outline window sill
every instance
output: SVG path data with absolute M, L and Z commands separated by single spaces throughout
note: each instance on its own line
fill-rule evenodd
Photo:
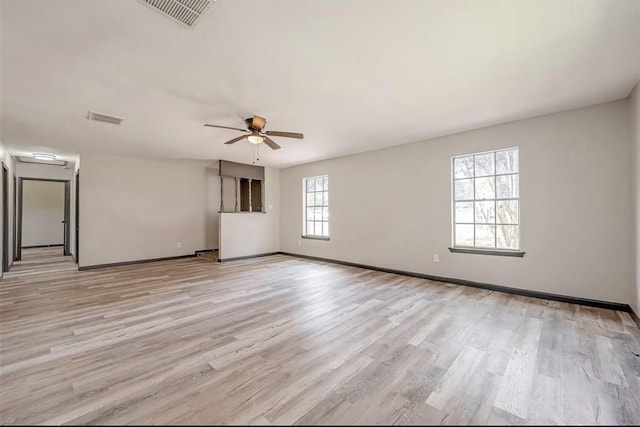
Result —
M 329 241 L 330 239 L 330 237 L 318 236 L 314 236 L 302 235 L 301 238 L 306 239 L 316 240 Z
M 508 250 L 490 249 L 468 248 L 452 247 L 448 247 L 449 251 L 453 253 L 479 254 L 484 255 L 506 256 L 509 257 L 523 257 L 525 253 L 524 251 L 516 250 Z

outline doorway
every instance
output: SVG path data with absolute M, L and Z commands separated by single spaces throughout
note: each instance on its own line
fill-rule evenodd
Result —
M 8 191 L 9 187 L 8 178 L 8 170 L 4 163 L 2 165 L 2 199 L 3 233 L 2 246 L 3 250 L 2 259 L 2 271 L 5 272 L 9 271 L 9 206 Z
M 29 249 L 55 247 L 60 247 L 60 256 L 70 256 L 70 180 L 64 180 L 26 178 L 18 178 L 18 209 L 17 227 L 16 260 L 22 261 L 23 249 Z
M 17 178 L 14 174 L 13 179 L 13 217 L 12 221 L 13 225 L 12 241 L 13 255 L 13 261 L 16 261 L 17 251 L 17 231 L 16 233 L 18 223 L 17 222 L 17 214 L 18 210 L 17 205 L 17 193 L 18 195 L 17 186 Z
M 74 222 L 75 230 L 75 262 L 79 264 L 79 194 L 80 178 L 79 173 L 79 169 L 75 176 L 75 224 Z

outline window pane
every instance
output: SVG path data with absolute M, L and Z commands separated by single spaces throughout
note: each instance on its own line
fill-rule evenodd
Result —
M 475 181 L 475 199 L 495 199 L 495 176 L 490 176 L 492 177 L 478 178 Z
M 313 203 L 317 206 L 321 206 L 323 203 L 323 194 L 322 192 L 318 192 L 316 193 L 315 194 L 315 203 Z
M 315 179 L 311 178 L 307 178 L 305 179 L 306 183 L 306 190 L 307 192 L 311 192 L 315 191 Z
M 307 221 L 310 221 L 315 219 L 314 216 L 314 209 L 312 208 L 307 208 Z
M 504 200 L 497 202 L 497 216 L 498 214 L 497 222 L 504 224 L 519 224 L 519 204 L 518 200 Z
M 475 222 L 484 224 L 489 223 L 495 223 L 495 201 L 479 201 L 475 203 Z
M 454 245 L 484 248 L 519 249 L 520 245 L 519 238 L 519 150 L 515 148 L 486 153 L 474 154 L 453 158 Z
M 473 177 L 473 156 L 467 156 L 469 157 L 454 158 L 454 178 L 469 178 Z
M 505 249 L 520 249 L 519 239 L 520 241 L 519 230 L 519 226 L 515 225 L 500 225 L 496 227 L 498 232 L 497 238 L 497 242 L 498 248 Z
M 313 221 L 307 221 L 307 225 L 305 234 L 308 235 L 312 235 L 314 231 L 314 225 Z
M 315 231 L 314 235 L 319 236 L 323 235 L 322 234 L 322 223 L 321 221 L 317 221 L 316 223 L 315 221 Z
M 455 200 L 468 200 L 473 199 L 473 179 L 465 179 L 461 180 L 455 180 Z
M 509 150 L 496 152 L 496 174 L 519 173 L 519 168 L 518 149 Z
M 504 175 L 496 177 L 497 193 L 497 198 L 519 198 L 519 182 L 518 175 Z
M 474 225 L 460 224 L 455 224 L 455 245 L 468 246 L 473 246 L 474 240 L 473 233 Z
M 324 206 L 328 206 L 328 191 L 324 191 L 326 192 L 323 192 L 323 204 Z
M 495 225 L 476 225 L 475 232 L 476 230 L 475 242 L 475 246 L 491 248 L 495 247 Z
M 326 207 L 322 208 L 322 220 L 327 221 L 329 220 L 329 214 L 328 209 L 329 208 Z
M 474 219 L 473 202 L 455 202 L 455 219 L 456 223 L 473 223 Z
M 314 193 L 307 193 L 306 198 L 306 206 L 313 206 L 315 198 L 314 197 Z
M 328 178 L 329 177 L 325 176 L 323 178 L 323 189 L 324 191 L 328 191 Z
M 324 182 L 323 177 L 316 177 L 316 191 L 322 191 L 324 186 Z
M 494 175 L 494 153 L 488 153 L 490 154 L 476 155 L 475 158 L 475 176 L 477 177 L 481 176 Z
M 314 220 L 319 221 L 317 220 L 322 220 L 322 207 L 317 207 L 315 208 L 314 209 Z
M 329 236 L 329 223 L 327 222 L 323 222 L 323 236 Z

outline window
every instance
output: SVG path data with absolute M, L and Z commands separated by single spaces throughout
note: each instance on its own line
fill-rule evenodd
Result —
M 519 180 L 519 152 L 517 148 L 453 157 L 453 248 L 465 248 L 510 251 L 520 251 Z
M 320 238 L 329 238 L 329 232 L 328 190 L 328 176 L 321 176 L 304 178 L 303 182 L 304 194 L 304 198 L 303 225 L 304 223 L 303 237 Z

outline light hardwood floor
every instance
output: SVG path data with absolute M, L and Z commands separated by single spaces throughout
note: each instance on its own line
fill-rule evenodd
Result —
M 219 264 L 196 258 L 86 271 L 62 271 L 10 277 L 0 282 L 0 421 L 5 424 L 414 424 L 640 424 L 640 332 L 627 313 L 536 299 L 279 255 Z
M 10 269 L 10 271 L 4 274 L 4 278 L 9 278 L 34 274 L 41 274 L 47 272 L 51 272 L 69 270 L 76 270 L 77 266 L 74 261 L 72 256 L 63 256 L 63 247 L 59 246 L 54 247 L 32 248 L 22 249 L 21 261 L 14 262 Z

